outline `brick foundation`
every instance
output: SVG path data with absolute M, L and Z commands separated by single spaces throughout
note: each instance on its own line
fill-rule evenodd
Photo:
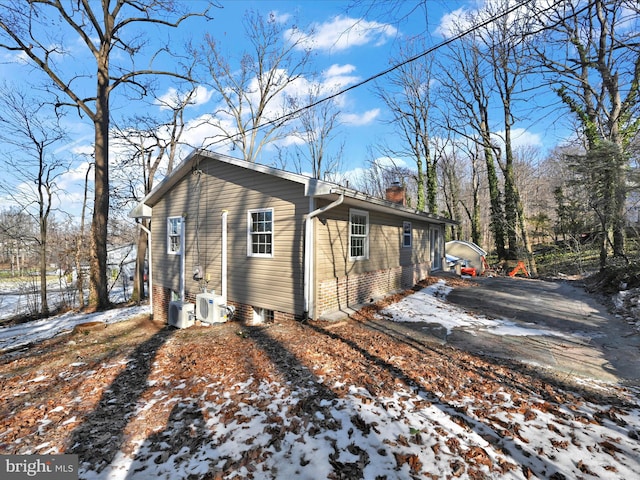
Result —
M 318 316 L 345 308 L 369 302 L 380 297 L 411 287 L 428 276 L 430 264 L 426 263 L 407 266 L 399 266 L 391 269 L 374 271 L 325 280 L 318 285 L 317 298 L 317 308 Z
M 163 287 L 154 285 L 153 290 L 153 311 L 154 319 L 168 324 L 168 311 L 171 300 L 171 290 Z M 232 320 L 248 325 L 257 324 L 254 320 L 254 310 L 253 306 L 230 301 L 229 300 L 228 305 L 233 306 L 235 310 Z M 274 311 L 274 321 L 279 321 L 292 320 L 296 318 L 294 314 L 284 312 Z M 185 298 L 186 302 L 195 304 L 196 298 L 196 294 L 186 293 Z
M 405 266 L 399 266 L 391 269 L 368 272 L 360 274 L 328 279 L 320 283 L 317 290 L 317 316 L 362 304 L 395 292 L 409 288 L 428 276 L 430 268 L 428 263 Z M 153 291 L 154 318 L 159 321 L 167 323 L 168 310 L 171 299 L 171 290 L 154 284 Z M 247 325 L 255 324 L 253 306 L 230 301 L 227 303 L 234 307 L 235 311 L 232 320 Z M 297 318 L 293 313 L 274 311 L 274 321 L 293 320 Z M 195 303 L 195 294 L 186 293 L 186 302 Z

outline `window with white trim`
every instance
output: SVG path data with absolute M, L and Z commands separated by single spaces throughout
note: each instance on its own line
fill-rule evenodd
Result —
M 369 250 L 369 216 L 368 212 L 354 209 L 350 209 L 349 236 L 349 256 L 350 260 L 360 260 L 368 258 Z
M 257 307 L 253 307 L 253 323 L 256 324 L 267 323 L 271 323 L 274 321 L 275 315 L 274 311 L 263 308 Z
M 402 243 L 403 247 L 408 248 L 412 246 L 412 226 L 411 222 L 403 222 L 403 238 Z
M 273 229 L 274 225 L 273 218 L 274 213 L 272 208 L 266 209 L 257 209 L 248 211 L 248 217 L 247 255 L 257 257 L 273 257 Z
M 182 222 L 182 217 L 168 217 L 167 222 L 167 253 L 172 254 L 181 254 Z

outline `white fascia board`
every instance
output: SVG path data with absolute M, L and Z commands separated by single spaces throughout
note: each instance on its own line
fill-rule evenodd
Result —
M 379 211 L 404 218 L 431 223 L 456 225 L 458 222 L 436 215 L 406 207 L 387 200 L 371 196 L 365 193 L 330 184 L 326 184 L 321 188 L 319 188 L 314 196 L 318 198 L 323 198 L 329 201 L 337 199 L 342 193 L 345 197 L 344 203 L 351 206 L 365 210 Z
M 128 216 L 129 218 L 133 218 L 148 219 L 152 217 L 152 208 L 144 203 L 140 202 L 131 210 Z

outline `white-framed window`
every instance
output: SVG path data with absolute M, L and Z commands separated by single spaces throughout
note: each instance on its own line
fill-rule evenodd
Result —
M 350 260 L 358 260 L 367 259 L 369 254 L 369 215 L 367 211 L 358 210 L 354 209 L 350 209 L 349 234 L 349 256 Z
M 168 217 L 167 222 L 167 253 L 172 254 L 180 254 L 181 252 L 182 225 L 182 217 Z
M 257 257 L 273 257 L 273 244 L 274 222 L 273 220 L 274 212 L 272 208 L 260 209 L 249 210 L 247 216 L 248 221 L 247 238 L 247 255 Z
M 412 246 L 412 226 L 411 222 L 403 222 L 402 247 L 409 248 Z

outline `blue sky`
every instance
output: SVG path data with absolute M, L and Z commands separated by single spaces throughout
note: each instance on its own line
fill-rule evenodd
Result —
M 392 58 L 397 58 L 400 47 L 409 39 L 418 36 L 425 36 L 427 45 L 434 45 L 442 41 L 449 22 L 455 20 L 462 12 L 475 9 L 484 0 L 428 0 L 424 2 L 386 2 L 342 0 L 310 1 L 252 1 L 235 0 L 222 2 L 223 8 L 213 10 L 213 21 L 190 20 L 187 27 L 177 35 L 175 31 L 168 32 L 174 48 L 186 40 L 199 43 L 207 32 L 221 43 L 232 61 L 237 61 L 247 46 L 242 23 L 245 12 L 255 10 L 266 15 L 271 12 L 284 21 L 294 20 L 300 35 L 305 36 L 313 49 L 313 68 L 327 84 L 347 87 L 387 69 Z M 370 82 L 339 97 L 341 129 L 336 141 L 345 143 L 342 171 L 352 176 L 371 159 L 371 148 L 383 139 L 393 141 L 395 135 L 386 120 L 384 104 L 373 92 L 374 84 Z M 90 152 L 93 139 L 92 124 L 70 111 L 65 120 L 67 129 L 71 134 L 71 142 L 60 149 L 60 154 Z M 534 120 L 516 125 L 517 143 L 549 147 L 561 140 L 561 134 L 556 135 L 551 124 Z M 67 207 L 80 199 L 86 165 L 79 159 L 75 168 L 59 179 L 66 193 L 60 201 Z M 0 75 L 12 82 L 32 82 L 38 74 L 1 50 Z M 214 111 L 219 99 L 205 86 L 200 89 L 196 104 L 187 110 L 188 127 L 193 126 L 198 119 Z M 137 105 L 118 96 L 117 89 L 111 100 L 115 115 L 136 113 Z M 275 164 L 275 148 L 266 148 L 260 160 L 263 164 Z M 204 134 L 202 128 L 186 131 L 185 136 L 195 145 Z M 173 85 L 165 79 L 160 85 L 160 93 L 170 97 Z M 68 67 L 81 70 L 83 63 L 82 50 L 78 49 L 78 56 Z M 74 37 L 68 36 L 68 48 L 73 59 Z M 162 115 L 162 109 L 156 105 L 149 111 Z M 158 43 L 168 35 L 165 31 L 155 39 Z M 234 153 L 220 146 L 222 153 Z M 543 146 L 543 139 L 550 144 Z M 194 0 L 195 5 L 204 3 Z M 6 198 L 2 203 L 8 205 Z

